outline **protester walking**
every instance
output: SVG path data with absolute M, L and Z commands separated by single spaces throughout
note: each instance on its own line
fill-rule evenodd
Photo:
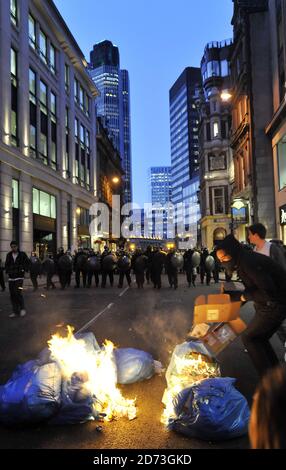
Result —
M 19 316 L 24 317 L 26 314 L 25 305 L 23 295 L 23 285 L 25 272 L 28 272 L 30 267 L 30 262 L 25 252 L 19 251 L 18 243 L 15 241 L 10 242 L 11 251 L 7 255 L 5 265 L 5 269 L 8 276 L 8 279 L 10 295 L 13 311 L 9 316 L 11 318 Z

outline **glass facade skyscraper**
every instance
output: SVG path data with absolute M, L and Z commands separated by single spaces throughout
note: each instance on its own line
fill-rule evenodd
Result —
M 100 93 L 96 101 L 97 107 L 97 115 L 103 118 L 103 122 L 116 148 L 120 153 L 122 160 L 122 166 L 125 173 L 124 180 L 124 202 L 131 202 L 132 198 L 131 150 L 130 106 L 130 94 L 129 75 L 127 70 L 120 70 L 120 60 L 118 47 L 114 46 L 111 41 L 103 41 L 94 45 L 90 55 L 90 74 Z
M 168 207 L 168 203 L 171 203 L 172 190 L 171 173 L 171 166 L 162 166 L 160 167 L 151 167 L 149 170 L 149 189 L 151 198 L 151 202 L 153 206 L 160 205 L 165 207 L 160 210 L 162 219 L 162 226 L 157 235 L 164 239 L 173 238 L 174 235 L 172 230 L 173 222 L 173 213 L 172 209 Z M 150 218 L 150 223 L 152 226 L 152 235 L 155 235 L 155 227 L 153 219 L 154 213 Z
M 171 157 L 172 175 L 172 202 L 176 204 L 182 202 L 183 198 L 182 189 L 184 184 L 195 176 L 198 170 L 199 158 L 199 117 L 196 105 L 197 94 L 201 85 L 201 73 L 200 68 L 188 67 L 183 72 L 172 87 L 169 94 L 170 114 Z
M 164 166 L 162 167 L 151 167 L 149 170 L 149 188 L 151 195 L 151 200 L 152 204 L 160 204 L 164 205 L 169 202 L 171 202 L 171 166 Z
M 172 175 L 172 203 L 176 205 L 175 214 L 176 235 L 180 235 L 183 223 L 189 226 L 189 211 L 184 211 L 183 206 L 184 203 L 188 204 L 188 198 L 185 193 L 185 189 L 198 174 L 199 164 L 199 116 L 196 102 L 198 98 L 201 85 L 201 73 L 200 68 L 187 67 L 176 81 L 170 90 L 169 94 L 170 116 L 171 159 Z M 198 234 L 192 221 L 192 229 L 196 231 L 191 236 L 192 239 Z

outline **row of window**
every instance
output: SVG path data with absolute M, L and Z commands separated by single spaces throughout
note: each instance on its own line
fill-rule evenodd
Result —
M 29 99 L 30 113 L 29 138 L 30 154 L 35 157 L 40 158 L 44 164 L 49 165 L 56 170 L 57 166 L 57 96 L 47 85 L 42 79 L 38 78 L 36 73 L 31 67 L 29 70 Z M 75 121 L 75 177 L 77 182 L 89 189 L 90 187 L 90 133 L 76 118 Z M 17 52 L 11 47 L 11 141 L 14 145 L 18 145 L 18 101 L 17 60 Z M 65 127 L 66 125 L 66 148 L 64 160 L 64 169 L 67 178 L 70 174 L 69 123 L 69 110 L 66 106 Z
M 46 83 L 42 80 L 37 81 L 37 75 L 34 70 L 30 68 L 29 71 L 29 90 L 30 112 L 30 138 L 29 142 L 30 146 L 30 152 L 32 156 L 37 157 L 38 153 L 44 164 L 49 164 L 53 169 L 57 170 L 57 96 L 53 91 L 48 89 Z M 38 140 L 38 132 L 39 134 L 39 143 Z
M 32 191 L 32 198 L 33 214 L 35 214 L 54 219 L 56 219 L 56 197 L 48 193 L 38 189 L 34 187 Z M 12 205 L 13 209 L 20 209 L 20 198 L 19 181 L 16 179 L 12 179 Z
M 52 43 L 48 40 L 47 35 L 42 31 L 41 27 L 37 28 L 37 23 L 33 16 L 29 13 L 29 43 L 32 48 L 38 53 L 41 59 L 50 69 L 53 74 L 56 74 L 56 49 Z
M 40 26 L 38 26 L 37 22 L 31 13 L 29 15 L 29 44 L 39 55 L 41 59 L 49 68 L 51 72 L 55 75 L 57 71 L 57 52 L 55 47 L 44 32 Z M 75 79 L 74 87 L 75 99 L 84 113 L 88 116 L 90 115 L 90 99 L 89 97 L 77 79 Z M 14 25 L 18 26 L 19 15 L 18 0 L 10 0 L 10 10 L 11 20 Z M 70 70 L 68 64 L 65 64 L 65 88 L 67 93 L 69 93 L 70 87 Z

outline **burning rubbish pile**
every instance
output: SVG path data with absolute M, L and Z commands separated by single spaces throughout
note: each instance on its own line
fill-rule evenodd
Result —
M 136 418 L 136 400 L 124 398 L 116 383 L 131 383 L 149 378 L 155 373 L 160 371 L 158 365 L 148 353 L 134 349 L 115 349 L 113 343 L 108 341 L 100 348 L 93 334 L 89 333 L 73 336 L 72 328 L 68 327 L 68 333 L 66 337 L 55 334 L 48 342 L 48 348 L 41 352 L 36 360 L 28 362 L 17 367 L 11 378 L 4 386 L 0 386 L 0 422 L 11 425 L 16 424 L 25 424 L 46 421 L 50 424 L 73 424 L 98 419 L 108 421 L 126 416 L 129 420 Z
M 246 400 L 233 386 L 235 379 L 229 378 L 221 378 L 219 365 L 201 341 L 195 342 L 190 341 L 176 346 L 166 373 L 167 387 L 164 393 L 162 401 L 165 407 L 161 420 L 168 428 L 188 436 L 208 440 L 222 440 L 235 438 L 247 433 L 249 416 L 249 408 Z
M 191 341 L 176 346 L 166 373 L 167 388 L 164 393 L 162 401 L 165 407 L 161 420 L 168 428 L 188 436 L 209 440 L 227 440 L 247 434 L 249 417 L 249 408 L 246 400 L 234 387 L 235 379 L 220 377 L 220 369 L 215 356 L 231 343 L 246 326 L 238 317 L 240 305 L 239 301 L 231 304 L 229 295 L 220 295 L 209 295 L 207 299 L 203 296 L 197 298 L 195 306 L 194 319 L 194 327 L 191 333 Z

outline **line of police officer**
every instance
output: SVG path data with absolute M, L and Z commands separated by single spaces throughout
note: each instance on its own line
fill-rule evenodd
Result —
M 201 251 L 192 249 L 188 250 L 183 254 L 172 248 L 166 253 L 163 249 L 149 246 L 144 253 L 139 247 L 135 252 L 131 253 L 122 248 L 114 253 L 106 245 L 102 254 L 89 250 L 79 249 L 73 257 L 70 251 L 65 252 L 63 248 L 59 249 L 55 257 L 47 257 L 41 262 L 35 253 L 31 253 L 30 276 L 35 291 L 38 287 L 37 277 L 44 273 L 47 277 L 47 289 L 54 288 L 53 276 L 57 273 L 62 290 L 71 285 L 72 272 L 75 272 L 75 288 L 79 288 L 82 280 L 83 287 L 90 288 L 94 279 L 95 286 L 99 287 L 101 278 L 101 287 L 105 288 L 108 280 L 112 288 L 114 284 L 114 272 L 119 273 L 118 288 L 123 288 L 125 278 L 128 285 L 131 286 L 131 270 L 135 275 L 137 287 L 142 290 L 146 279 L 148 284 L 152 283 L 155 289 L 161 289 L 162 285 L 161 277 L 165 268 L 170 287 L 178 289 L 178 272 L 185 272 L 189 287 L 195 287 L 197 275 L 200 275 L 201 285 L 205 280 L 209 286 L 212 275 L 216 283 L 218 280 L 219 266 L 214 253 L 210 253 L 205 249 Z

